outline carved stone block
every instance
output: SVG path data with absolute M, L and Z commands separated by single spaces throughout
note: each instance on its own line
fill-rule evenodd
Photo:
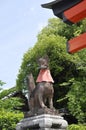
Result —
M 47 114 L 43 114 L 43 115 L 36 116 L 22 119 L 17 125 L 16 128 L 16 130 L 66 130 L 66 129 L 68 125 L 67 121 L 66 120 L 65 121 L 63 117 L 59 116 L 51 115 Z

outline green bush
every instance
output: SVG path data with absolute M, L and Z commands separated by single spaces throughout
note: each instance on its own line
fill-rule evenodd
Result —
M 82 124 L 79 125 L 73 124 L 68 126 L 68 130 L 86 130 L 86 125 L 80 125 Z
M 23 118 L 23 114 L 22 113 L 8 112 L 4 110 L 1 110 L 0 113 L 0 130 L 15 130 L 16 126 L 17 123 Z

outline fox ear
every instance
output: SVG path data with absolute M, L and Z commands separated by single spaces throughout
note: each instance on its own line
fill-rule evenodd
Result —
M 49 58 L 48 55 L 44 55 L 44 57 L 42 57 L 48 61 L 46 62 L 49 62 Z

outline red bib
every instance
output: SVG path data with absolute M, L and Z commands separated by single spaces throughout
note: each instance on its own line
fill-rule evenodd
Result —
M 40 82 L 45 81 L 46 82 L 50 82 L 54 83 L 54 81 L 52 77 L 49 69 L 41 69 L 37 78 L 36 82 Z

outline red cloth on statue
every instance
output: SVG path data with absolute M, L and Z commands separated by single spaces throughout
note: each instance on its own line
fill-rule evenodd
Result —
M 52 77 L 49 69 L 41 69 L 37 78 L 36 82 L 40 82 L 45 81 L 46 82 L 50 82 L 54 83 L 54 81 Z

